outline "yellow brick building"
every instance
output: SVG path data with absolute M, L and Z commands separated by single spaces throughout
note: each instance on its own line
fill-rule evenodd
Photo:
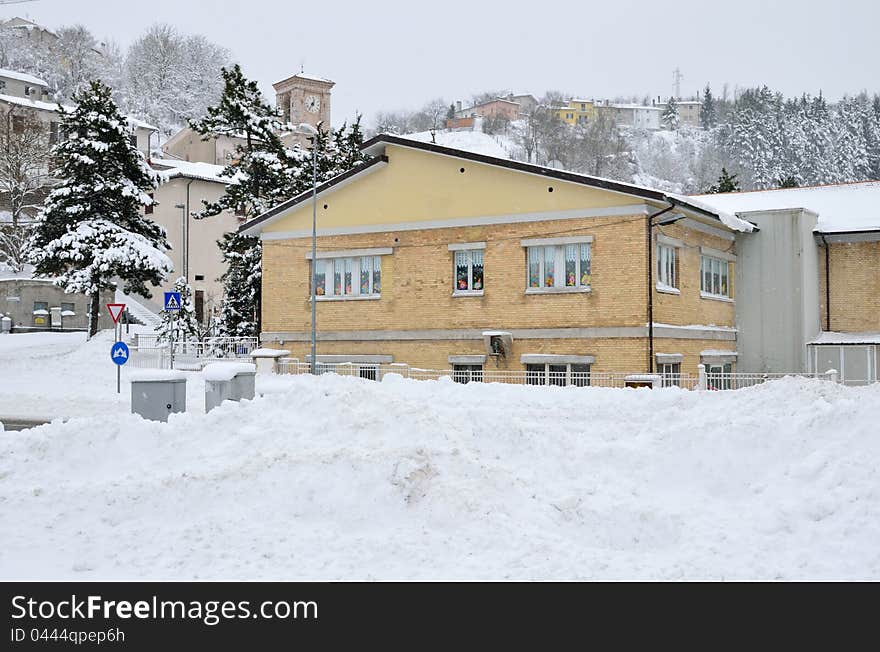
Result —
M 458 368 L 533 372 L 576 382 L 590 373 L 663 371 L 695 374 L 700 363 L 728 370 L 736 363 L 735 295 L 735 229 L 750 229 L 749 223 L 719 216 L 659 191 L 384 135 L 365 144 L 373 160 L 318 187 L 317 291 L 318 360 L 360 364 L 403 363 L 428 369 Z M 287 349 L 301 361 L 309 358 L 312 193 L 303 193 L 242 227 L 244 233 L 261 235 L 263 246 L 262 341 L 268 346 Z

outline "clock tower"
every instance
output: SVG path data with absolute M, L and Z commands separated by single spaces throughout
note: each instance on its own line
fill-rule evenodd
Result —
M 335 85 L 332 81 L 301 72 L 272 85 L 276 92 L 276 104 L 284 120 L 295 125 L 305 122 L 315 127 L 321 121 L 324 129 L 330 129 L 330 90 Z

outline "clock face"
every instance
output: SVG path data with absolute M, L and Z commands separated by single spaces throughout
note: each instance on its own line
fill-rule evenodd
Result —
M 318 113 L 320 109 L 320 99 L 316 96 L 310 95 L 305 97 L 305 107 L 307 111 L 314 114 Z

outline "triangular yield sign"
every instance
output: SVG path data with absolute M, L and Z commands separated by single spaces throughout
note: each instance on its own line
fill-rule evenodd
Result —
M 119 320 L 125 308 L 126 304 L 108 303 L 106 306 L 115 325 Z

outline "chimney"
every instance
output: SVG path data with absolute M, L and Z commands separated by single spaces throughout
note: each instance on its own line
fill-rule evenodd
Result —
M 455 104 L 456 104 L 456 109 L 457 111 L 461 111 L 462 109 L 462 103 L 459 99 Z

